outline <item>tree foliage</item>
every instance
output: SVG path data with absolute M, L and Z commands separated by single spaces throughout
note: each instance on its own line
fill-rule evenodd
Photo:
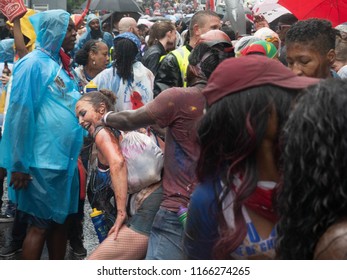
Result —
M 81 5 L 87 0 L 67 0 L 67 11 L 70 13 L 74 13 L 75 10 L 81 10 Z

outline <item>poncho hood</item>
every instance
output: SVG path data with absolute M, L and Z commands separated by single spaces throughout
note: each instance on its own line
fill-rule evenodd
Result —
M 61 49 L 67 30 L 69 22 L 70 17 L 69 13 L 63 10 L 51 10 L 39 13 L 38 13 L 30 17 L 30 21 L 34 28 L 37 37 L 36 42 L 36 46 L 45 50 L 50 53 L 53 57 L 57 58 L 59 54 L 59 50 Z

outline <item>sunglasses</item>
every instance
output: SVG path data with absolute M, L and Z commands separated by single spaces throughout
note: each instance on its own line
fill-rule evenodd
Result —
M 292 25 L 288 25 L 282 24 L 284 25 L 278 25 L 276 26 L 276 30 L 278 30 L 282 31 L 284 29 L 292 27 L 290 26 Z

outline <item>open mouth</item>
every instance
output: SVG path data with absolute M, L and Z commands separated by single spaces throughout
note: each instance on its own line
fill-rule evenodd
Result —
M 86 130 L 88 130 L 90 128 L 91 124 L 86 124 L 82 126 L 84 127 L 83 128 Z

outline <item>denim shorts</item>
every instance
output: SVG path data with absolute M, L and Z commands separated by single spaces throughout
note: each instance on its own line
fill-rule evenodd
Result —
M 18 210 L 17 209 L 16 214 L 18 217 L 19 222 L 22 223 L 34 226 L 41 229 L 49 229 L 53 227 L 53 226 L 58 223 L 55 222 L 51 219 L 45 219 L 39 218 L 25 212 Z
M 176 213 L 163 208 L 161 206 L 154 220 L 149 240 L 146 258 L 148 260 L 174 260 L 187 259 L 183 251 L 183 239 L 184 229 L 182 224 L 179 220 Z
M 137 211 L 135 215 L 130 218 L 127 224 L 128 227 L 136 232 L 149 236 L 152 226 L 154 218 L 160 206 L 162 199 L 162 187 L 160 187 L 149 195 L 144 201 Z

